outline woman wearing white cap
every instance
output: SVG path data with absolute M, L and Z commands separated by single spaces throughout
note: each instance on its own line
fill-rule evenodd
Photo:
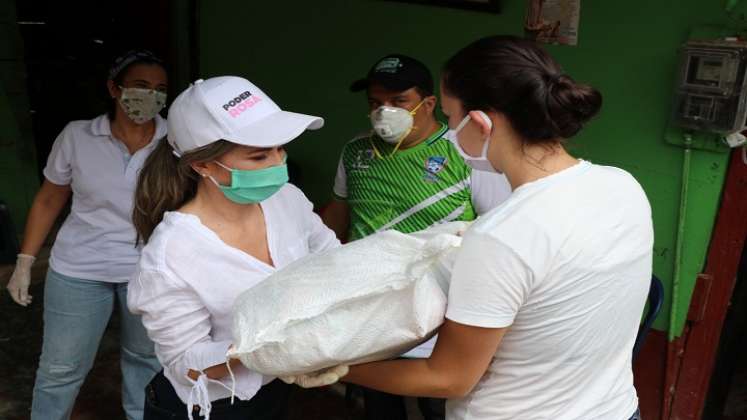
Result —
M 227 76 L 198 81 L 177 97 L 169 110 L 169 136 L 145 164 L 138 185 L 133 220 L 140 238 L 146 242 L 138 270 L 131 283 L 128 296 L 129 310 L 141 316 L 164 369 L 146 389 L 145 419 L 180 419 L 200 415 L 217 419 L 281 419 L 287 402 L 287 385 L 249 370 L 232 360 L 228 369 L 225 356 L 231 344 L 231 308 L 236 297 L 280 268 L 306 255 L 340 245 L 334 233 L 323 225 L 312 209 L 312 205 L 299 189 L 289 184 L 283 146 L 308 129 L 318 129 L 324 124 L 321 118 L 283 111 L 255 85 L 239 77 Z M 232 401 L 232 387 L 237 401 Z
M 111 99 L 109 112 L 93 119 L 69 122 L 55 141 L 44 169 L 44 181 L 31 207 L 17 264 L 7 288 L 15 302 L 23 306 L 31 304 L 32 298 L 29 292 L 32 265 L 55 221 L 70 199 L 71 209 L 57 235 L 52 249 L 44 287 L 44 326 L 42 351 L 34 384 L 31 420 L 62 420 L 70 417 L 78 393 L 94 361 L 100 342 L 113 311 L 119 310 L 123 407 L 128 420 L 142 419 L 143 396 L 142 389 L 158 370 L 159 364 L 139 317 L 132 315 L 126 308 L 128 281 L 135 268 L 140 250 L 135 243 L 135 232 L 130 216 L 137 177 L 146 159 L 166 134 L 166 122 L 158 114 L 166 102 L 167 76 L 163 62 L 147 50 L 132 50 L 118 57 L 110 68 L 107 85 Z

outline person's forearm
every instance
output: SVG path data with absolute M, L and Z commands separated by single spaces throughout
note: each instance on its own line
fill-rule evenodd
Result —
M 335 233 L 337 237 L 341 242 L 345 242 L 347 240 L 349 227 L 346 219 L 344 222 L 340 222 L 336 223 L 334 227 L 331 228 Z
M 208 368 L 203 371 L 209 379 L 219 379 L 228 376 L 229 374 L 228 368 L 224 362 L 223 364 L 212 366 Z M 200 372 L 192 369 L 189 369 L 188 375 L 192 380 L 197 380 L 200 375 Z M 240 361 L 237 359 L 231 359 L 229 363 L 232 370 L 240 364 Z
M 467 393 L 457 388 L 447 376 L 436 372 L 429 364 L 429 359 L 423 359 L 407 360 L 401 359 L 389 361 L 369 363 L 350 367 L 349 373 L 340 380 L 342 381 L 393 394 L 418 397 L 447 398 L 453 398 Z
M 339 202 L 333 202 L 322 216 L 323 222 L 333 231 L 334 231 L 338 239 L 343 242 L 347 240 L 349 225 L 349 210 L 347 206 Z
M 429 359 L 405 360 L 397 360 L 385 362 L 377 362 L 351 367 L 348 374 L 340 379 L 345 382 L 349 382 L 389 393 L 411 396 L 446 398 L 461 398 L 470 393 L 485 373 L 498 348 L 501 340 L 508 328 L 481 328 L 457 323 L 447 319 L 439 329 L 439 337 L 432 354 Z
M 49 233 L 56 219 L 59 215 L 67 200 L 53 199 L 49 199 L 38 193 L 33 203 L 29 213 L 20 250 L 21 254 L 36 256 Z

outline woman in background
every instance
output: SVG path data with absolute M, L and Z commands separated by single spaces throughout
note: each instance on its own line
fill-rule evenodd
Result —
M 130 217 L 138 174 L 146 159 L 166 134 L 166 122 L 158 114 L 166 102 L 167 78 L 164 63 L 147 50 L 129 51 L 117 58 L 110 70 L 107 86 L 111 99 L 111 111 L 94 119 L 69 123 L 55 141 L 43 172 L 45 178 L 30 210 L 17 263 L 7 288 L 15 302 L 26 307 L 33 300 L 28 293 L 31 277 L 31 267 L 52 226 L 68 200 L 72 197 L 71 210 L 58 234 L 51 252 L 44 294 L 44 327 L 42 352 L 34 386 L 31 416 L 33 420 L 60 420 L 69 418 L 78 392 L 93 364 L 99 344 L 116 303 L 121 317 L 121 358 L 123 407 L 129 420 L 142 419 L 143 389 L 159 369 L 152 342 L 148 338 L 140 319 L 126 310 L 128 281 L 141 253 L 135 242 L 136 233 Z

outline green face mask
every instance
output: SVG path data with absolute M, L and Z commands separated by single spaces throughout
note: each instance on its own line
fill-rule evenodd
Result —
M 221 185 L 211 176 L 209 177 L 221 190 L 228 199 L 238 204 L 250 204 L 262 202 L 274 194 L 287 183 L 289 179 L 287 169 L 284 158 L 284 163 L 279 165 L 257 170 L 242 170 L 229 168 L 219 162 L 215 161 L 216 164 L 231 172 L 231 186 L 225 186 Z

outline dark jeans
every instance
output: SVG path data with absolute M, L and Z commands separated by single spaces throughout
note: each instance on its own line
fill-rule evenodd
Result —
M 361 387 L 364 399 L 365 420 L 406 420 L 407 416 L 404 399 L 402 396 L 395 395 Z M 418 406 L 425 420 L 441 420 L 445 419 L 445 400 L 432 398 L 418 398 Z
M 235 399 L 232 406 L 229 398 L 212 401 L 211 420 L 266 420 L 285 419 L 291 387 L 278 379 L 266 385 L 251 399 L 247 401 Z M 180 399 L 168 379 L 160 371 L 146 387 L 145 392 L 145 399 L 144 420 L 188 420 L 187 407 Z M 195 420 L 202 420 L 203 416 L 192 413 Z

